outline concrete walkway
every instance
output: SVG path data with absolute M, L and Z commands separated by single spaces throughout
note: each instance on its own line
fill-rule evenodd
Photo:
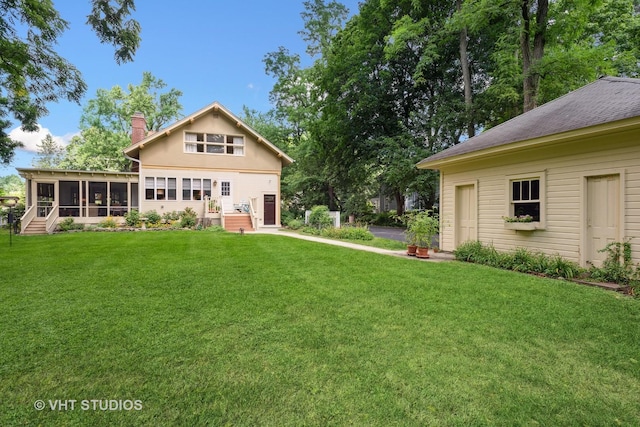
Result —
M 261 229 L 254 232 L 258 234 L 269 234 L 278 235 L 310 241 L 359 250 L 371 252 L 380 254 L 396 256 L 421 261 L 429 261 L 436 262 L 453 260 L 454 258 L 453 254 L 442 252 L 434 253 L 430 251 L 430 258 L 426 259 L 420 259 L 412 256 L 410 257 L 406 255 L 406 250 L 392 250 L 379 248 L 342 241 L 323 238 L 321 237 L 292 232 L 280 229 Z

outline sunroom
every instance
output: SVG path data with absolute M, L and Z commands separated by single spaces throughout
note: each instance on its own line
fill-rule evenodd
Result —
M 138 173 L 132 172 L 84 171 L 77 171 L 37 169 L 18 169 L 19 174 L 26 180 L 26 212 L 22 219 L 22 231 L 28 230 L 33 223 L 45 228 L 48 233 L 54 228 L 60 218 L 73 217 L 76 222 L 83 223 L 96 223 L 107 217 L 123 217 L 129 210 L 139 208 L 139 194 Z

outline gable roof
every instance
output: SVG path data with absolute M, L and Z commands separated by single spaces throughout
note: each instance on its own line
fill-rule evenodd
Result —
M 137 156 L 141 147 L 146 146 L 176 131 L 187 124 L 192 123 L 199 118 L 212 112 L 222 114 L 232 121 L 234 121 L 239 128 L 243 129 L 255 138 L 259 143 L 264 145 L 278 157 L 279 157 L 284 165 L 292 164 L 294 160 L 268 140 L 242 121 L 216 100 L 215 102 L 159 131 L 148 135 L 138 142 L 127 147 L 123 150 L 126 155 L 131 156 Z
M 433 155 L 418 163 L 419 168 L 428 168 L 443 160 L 492 148 L 504 146 L 510 144 L 595 126 L 640 116 L 640 79 L 609 77 L 604 77 L 585 86 L 518 116 L 463 142 Z

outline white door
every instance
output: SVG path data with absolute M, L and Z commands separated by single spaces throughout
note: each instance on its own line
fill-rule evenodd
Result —
M 586 261 L 600 267 L 607 254 L 598 251 L 603 249 L 610 243 L 618 241 L 620 228 L 620 179 L 619 175 L 609 175 L 603 176 L 587 177 L 587 207 L 586 242 L 587 246 L 586 251 Z
M 476 189 L 474 184 L 471 185 L 457 186 L 455 190 L 455 248 L 467 241 L 477 239 Z
M 228 181 L 220 181 L 220 199 L 225 212 L 233 212 L 234 210 L 233 199 L 232 195 L 231 182 L 227 180 Z

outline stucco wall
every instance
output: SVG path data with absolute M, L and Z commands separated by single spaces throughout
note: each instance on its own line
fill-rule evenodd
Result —
M 151 142 L 140 150 L 140 157 L 143 167 L 170 167 L 204 169 L 215 169 L 280 172 L 282 164 L 277 155 L 264 144 L 258 142 L 255 138 L 233 123 L 222 114 L 217 114 L 212 112 L 200 117 L 192 123 L 188 123 L 184 126 Z M 237 156 L 222 154 L 194 153 L 186 153 L 184 147 L 185 132 L 214 133 L 237 136 L 244 136 L 244 142 L 245 146 L 244 155 Z

